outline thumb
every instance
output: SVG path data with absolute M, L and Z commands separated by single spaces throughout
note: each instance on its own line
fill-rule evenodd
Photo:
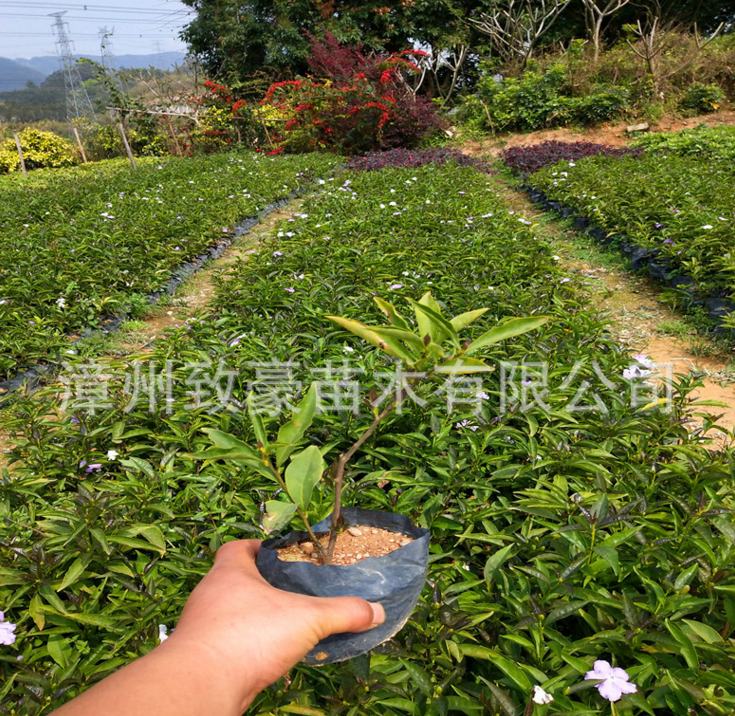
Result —
M 320 613 L 315 627 L 321 641 L 329 635 L 346 632 L 363 632 L 382 624 L 385 620 L 385 613 L 382 605 L 378 602 L 372 603 L 357 597 L 334 597 L 330 598 L 319 598 L 317 604 Z

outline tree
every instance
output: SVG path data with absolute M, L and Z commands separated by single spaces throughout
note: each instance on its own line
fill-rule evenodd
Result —
M 631 0 L 583 0 L 586 12 L 588 23 L 588 29 L 593 46 L 593 56 L 595 65 L 599 62 L 599 58 L 602 36 L 602 30 L 604 22 L 611 16 L 619 12 L 621 8 L 628 4 Z
M 479 31 L 491 37 L 495 48 L 504 64 L 512 64 L 519 61 L 523 67 L 531 57 L 540 39 L 550 28 L 571 0 L 506 0 L 504 4 L 493 7 L 487 12 L 482 12 L 478 18 L 470 18 L 470 23 Z
M 330 33 L 343 43 L 353 45 L 361 44 L 369 51 L 397 52 L 417 45 L 444 48 L 458 45 L 457 36 L 468 34 L 464 19 L 483 4 L 477 0 L 409 0 L 399 3 L 389 3 L 372 0 L 253 0 L 246 2 L 235 0 L 181 0 L 196 11 L 196 16 L 182 32 L 182 36 L 210 76 L 229 82 L 244 81 L 255 73 L 264 72 L 275 80 L 307 72 L 308 35 L 324 36 L 325 31 Z

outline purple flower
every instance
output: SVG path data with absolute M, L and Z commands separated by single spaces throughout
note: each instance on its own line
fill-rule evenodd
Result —
M 86 460 L 84 460 L 80 462 L 79 465 L 80 468 L 85 466 L 87 464 Z
M 102 468 L 102 464 L 90 464 L 86 469 L 86 473 L 91 473 Z
M 657 229 L 659 229 L 664 225 L 660 223 L 659 223 L 655 223 L 654 227 Z
M 78 418 L 74 417 L 72 417 L 71 420 L 72 423 L 79 424 L 80 422 Z
M 393 284 L 388 287 L 388 290 L 397 290 L 403 288 L 403 285 L 401 284 Z
M 586 673 L 585 680 L 602 680 L 596 686 L 601 696 L 606 699 L 612 702 L 618 701 L 623 694 L 631 694 L 637 692 L 637 686 L 629 681 L 629 676 L 625 670 L 616 667 L 612 667 L 609 662 L 602 660 L 596 660 L 594 663 L 594 669 Z
M 288 287 L 284 290 L 290 293 L 294 293 L 295 291 L 295 289 L 291 287 Z
M 470 424 L 469 420 L 464 420 L 457 423 L 456 423 L 455 427 L 458 428 L 466 427 L 473 431 L 477 430 L 479 426 Z
M 278 257 L 283 256 L 283 252 L 279 251 L 274 251 L 273 254 L 273 256 Z
M 16 641 L 16 636 L 14 632 L 17 625 L 7 621 L 6 622 L 4 612 L 0 611 L 0 645 L 11 645 Z
M 467 192 L 464 191 L 458 191 L 458 194 L 463 195 Z

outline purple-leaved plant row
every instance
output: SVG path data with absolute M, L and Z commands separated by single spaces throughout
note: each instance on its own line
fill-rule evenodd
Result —
M 442 164 L 453 162 L 461 166 L 472 166 L 482 171 L 488 170 L 489 166 L 485 161 L 466 155 L 456 150 L 437 147 L 420 150 L 397 149 L 381 152 L 371 152 L 364 156 L 350 158 L 348 163 L 347 168 L 354 171 L 373 171 L 388 167 L 418 167 L 429 163 Z
M 633 156 L 638 158 L 642 156 L 643 150 L 639 148 L 616 148 L 608 145 L 585 142 L 568 143 L 556 141 L 548 141 L 537 145 L 508 148 L 501 153 L 501 157 L 507 166 L 519 173 L 526 175 L 532 174 L 547 166 L 552 165 L 562 160 L 573 161 L 593 156 L 602 155 L 613 157 Z

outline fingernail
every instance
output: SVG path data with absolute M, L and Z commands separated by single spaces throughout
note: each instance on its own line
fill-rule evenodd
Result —
M 373 628 L 381 624 L 385 621 L 385 612 L 383 606 L 379 603 L 369 603 L 373 611 L 373 621 L 370 628 Z

